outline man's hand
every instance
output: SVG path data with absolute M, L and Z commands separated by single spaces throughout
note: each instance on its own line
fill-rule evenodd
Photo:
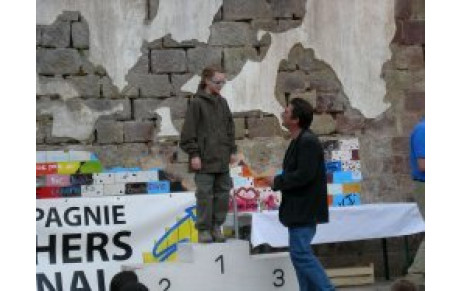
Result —
M 275 186 L 274 185 L 274 180 L 275 176 L 268 176 L 270 177 L 266 177 L 266 180 L 267 182 L 270 186 L 271 187 Z
M 232 165 L 236 163 L 237 161 L 238 163 L 238 158 L 236 154 L 231 154 L 230 160 L 230 164 Z
M 191 159 L 190 164 L 192 169 L 196 171 L 200 170 L 202 168 L 201 159 L 200 157 L 195 157 Z

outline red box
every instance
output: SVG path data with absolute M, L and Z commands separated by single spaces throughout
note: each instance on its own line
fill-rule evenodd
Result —
M 58 168 L 58 167 L 57 163 L 37 163 L 36 166 L 36 176 L 40 176 L 52 174 L 57 174 Z
M 39 199 L 55 198 L 59 198 L 61 197 L 60 190 L 61 187 L 39 187 L 37 188 L 36 189 L 36 198 Z

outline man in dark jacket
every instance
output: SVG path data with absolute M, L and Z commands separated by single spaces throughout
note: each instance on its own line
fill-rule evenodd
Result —
M 229 203 L 229 193 L 232 187 L 232 182 L 229 172 L 229 164 L 236 161 L 235 129 L 232 115 L 227 102 L 219 93 L 225 82 L 225 74 L 218 67 L 208 67 L 203 70 L 202 77 L 197 94 L 190 101 L 181 134 L 180 147 L 190 156 L 190 167 L 195 173 L 197 208 L 197 216 L 196 227 L 198 231 L 198 241 L 204 243 L 215 242 L 224 242 L 225 238 L 220 229 L 226 218 Z
M 289 247 L 291 259 L 295 268 L 301 291 L 310 290 L 335 290 L 320 263 L 314 255 L 310 244 L 316 232 L 317 223 L 328 223 L 329 217 L 327 199 L 327 184 L 323 149 L 319 139 L 309 130 L 313 117 L 313 108 L 307 101 L 297 98 L 293 98 L 282 114 L 283 125 L 289 130 L 292 140 L 286 152 L 283 163 L 283 174 L 268 178 L 273 190 L 282 192 L 282 199 L 279 211 L 279 218 L 282 224 L 289 228 Z

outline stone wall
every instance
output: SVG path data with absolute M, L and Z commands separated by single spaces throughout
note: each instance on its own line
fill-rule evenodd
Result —
M 181 39 L 174 35 L 174 30 L 159 37 L 143 38 L 140 46 L 131 51 L 129 38 L 114 49 L 118 56 L 107 66 L 107 59 L 97 58 L 93 52 L 103 45 L 97 41 L 105 39 L 116 44 L 124 41 L 111 39 L 110 31 L 99 30 L 91 26 L 96 17 L 88 12 L 85 7 L 75 10 L 65 6 L 50 22 L 37 24 L 37 107 L 37 150 L 71 149 L 95 152 L 106 167 L 162 167 L 175 179 L 182 180 L 185 188 L 194 189 L 193 177 L 187 170 L 187 157 L 178 147 L 178 140 L 189 98 L 196 87 L 196 77 L 205 65 L 220 64 L 226 69 L 233 90 L 224 91 L 241 99 L 230 99 L 235 121 L 237 141 L 242 158 L 259 173 L 271 167 L 279 168 L 289 137 L 279 124 L 279 111 L 291 98 L 300 97 L 310 101 L 315 107 L 313 130 L 323 138 L 334 137 L 358 137 L 361 145 L 360 149 L 363 177 L 363 203 L 380 202 L 413 201 L 408 156 L 410 131 L 424 113 L 424 0 L 394 0 L 394 22 L 385 24 L 388 32 L 395 30 L 393 39 L 382 48 L 372 44 L 372 39 L 364 39 L 356 46 L 343 49 L 361 51 L 368 59 L 374 51 L 361 46 L 370 43 L 378 56 L 389 49 L 392 57 L 380 65 L 380 75 L 373 78 L 384 80 L 386 93 L 378 108 L 389 108 L 374 116 L 370 116 L 359 103 L 378 96 L 348 96 L 349 92 L 364 92 L 372 78 L 363 80 L 362 88 L 346 78 L 343 72 L 353 75 L 362 62 L 353 56 L 347 59 L 355 66 L 339 66 L 340 62 L 329 60 L 319 46 L 308 46 L 308 34 L 312 31 L 328 33 L 328 27 L 306 27 L 307 7 L 321 2 L 310 0 L 253 0 L 223 0 L 219 9 L 202 12 L 212 15 L 207 40 L 201 37 Z M 132 34 L 154 28 L 167 2 L 175 5 L 181 1 L 160 1 L 150 0 L 141 5 L 134 1 L 142 15 L 139 20 L 140 30 L 133 29 Z M 341 261 L 363 261 L 359 256 L 350 256 L 346 248 L 330 245 L 318 248 L 328 265 Z M 134 54 L 139 56 L 123 75 L 125 85 L 121 85 L 119 71 L 125 66 L 117 58 L 125 57 L 130 60 Z M 402 249 L 399 239 L 389 243 L 392 258 L 399 263 Z M 363 252 L 376 262 L 380 262 L 380 250 L 372 243 Z M 259 73 L 261 82 L 255 89 L 244 83 L 257 78 Z M 403 268 L 397 264 L 392 273 L 399 274 Z M 417 236 L 411 245 L 411 253 L 416 250 Z M 377 265 L 378 275 L 382 274 L 381 265 Z M 374 39 L 384 39 L 383 35 L 375 35 Z M 365 65 L 361 70 L 373 72 Z M 130 31 L 125 26 L 116 30 Z M 102 32 L 106 33 L 105 37 L 97 38 Z M 376 56 L 373 65 L 381 61 Z M 275 68 L 273 72 L 265 72 L 271 67 Z M 44 2 L 37 1 L 38 8 Z M 111 57 L 115 52 L 107 52 Z

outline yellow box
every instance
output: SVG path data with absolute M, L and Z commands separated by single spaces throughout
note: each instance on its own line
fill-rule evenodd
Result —
M 69 175 L 76 174 L 78 171 L 80 167 L 81 163 L 79 162 L 58 162 L 58 174 Z
M 344 194 L 357 193 L 361 193 L 361 185 L 358 183 L 355 183 L 351 184 L 343 184 L 343 192 Z

